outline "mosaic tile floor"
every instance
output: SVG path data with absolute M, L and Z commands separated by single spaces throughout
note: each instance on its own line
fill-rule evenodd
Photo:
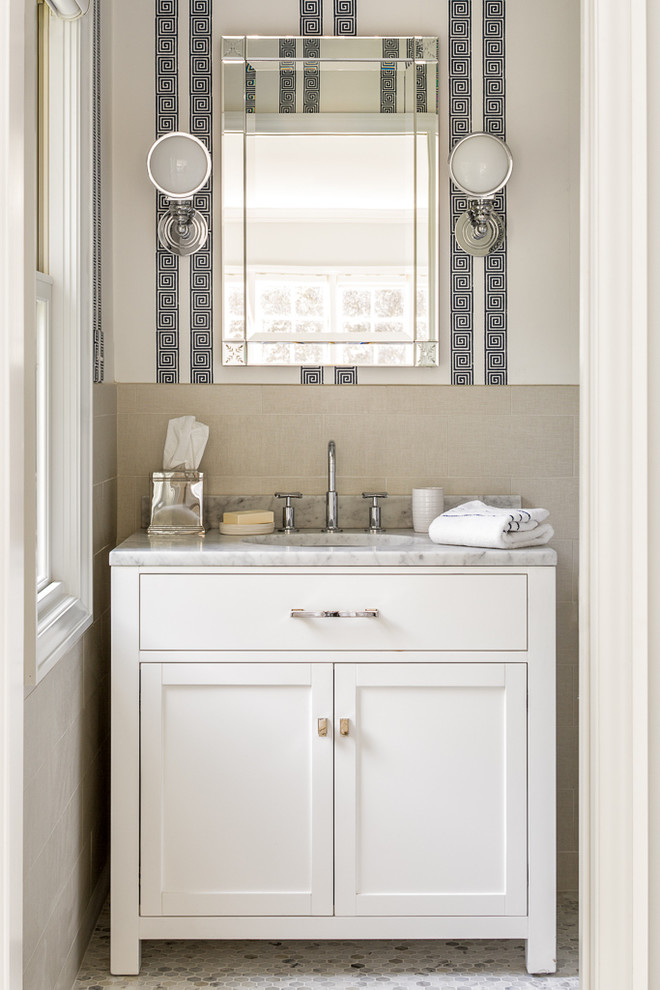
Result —
M 558 906 L 558 970 L 555 975 L 530 977 L 524 969 L 524 944 L 521 940 L 282 941 L 143 941 L 142 971 L 138 977 L 109 976 L 109 916 L 107 905 L 100 917 L 73 990 L 130 990 L 191 990 L 198 987 L 212 987 L 224 990 L 373 990 L 409 990 L 413 988 L 489 990 L 524 990 L 532 987 L 536 990 L 578 990 L 578 936 L 576 899 L 563 895 Z

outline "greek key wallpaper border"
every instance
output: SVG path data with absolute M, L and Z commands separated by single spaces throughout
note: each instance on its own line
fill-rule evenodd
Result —
M 483 130 L 506 141 L 506 56 L 505 33 L 505 0 L 483 0 Z M 506 235 L 501 247 L 485 258 L 484 270 L 485 290 L 485 324 L 484 331 L 485 385 L 507 385 L 507 246 Z M 496 197 L 495 208 L 502 216 L 506 230 L 506 188 Z
M 474 312 L 473 259 L 458 246 L 454 234 L 457 219 L 467 208 L 466 195 L 451 182 L 450 190 L 450 315 L 451 383 L 458 385 L 474 385 L 473 346 Z M 449 151 L 472 130 L 472 0 L 449 0 L 448 45 L 449 73 Z
M 190 382 L 198 384 L 213 383 L 213 172 L 206 187 L 195 195 L 193 204 L 206 220 L 209 230 L 207 241 L 202 248 L 191 257 L 190 274 Z M 189 19 L 189 38 L 190 132 L 205 144 L 213 159 L 212 29 L 212 0 L 190 0 Z
M 160 219 L 167 211 L 166 199 L 161 192 L 156 192 L 156 381 L 160 383 L 177 383 L 179 379 L 179 258 L 160 246 L 157 230 Z M 155 62 L 156 88 L 156 138 L 178 129 L 179 114 L 178 59 L 178 0 L 156 0 L 156 57 Z

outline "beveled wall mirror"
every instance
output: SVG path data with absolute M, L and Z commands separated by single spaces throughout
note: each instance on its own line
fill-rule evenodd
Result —
M 225 365 L 365 365 L 395 367 L 435 366 L 438 362 L 437 310 L 438 46 L 437 38 L 304 38 L 226 37 L 222 39 L 222 360 Z

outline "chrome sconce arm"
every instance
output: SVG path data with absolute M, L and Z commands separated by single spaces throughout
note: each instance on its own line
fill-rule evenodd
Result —
M 500 247 L 504 238 L 504 223 L 502 217 L 493 208 L 493 198 L 507 183 L 513 169 L 513 158 L 510 150 L 504 141 L 491 134 L 477 132 L 466 136 L 456 144 L 449 158 L 449 170 L 451 179 L 457 187 L 468 195 L 468 208 L 459 217 L 456 224 L 455 235 L 458 244 L 467 254 L 484 257 Z
M 208 236 L 208 225 L 202 214 L 194 208 L 192 198 L 208 181 L 211 171 L 211 159 L 207 148 L 199 139 L 185 132 L 171 132 L 158 139 L 150 149 L 147 159 L 147 169 L 151 182 L 168 199 L 168 212 L 161 217 L 158 226 L 159 241 L 165 249 L 178 256 L 188 256 L 199 250 L 204 244 Z

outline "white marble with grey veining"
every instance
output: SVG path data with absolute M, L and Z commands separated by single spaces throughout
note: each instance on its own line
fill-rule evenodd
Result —
M 216 530 L 210 530 L 205 537 L 182 536 L 176 537 L 148 536 L 145 530 L 139 530 L 110 553 L 110 564 L 114 566 L 161 566 L 322 567 L 335 567 L 465 566 L 508 567 L 553 566 L 558 562 L 556 552 L 548 546 L 504 550 L 434 544 L 426 534 L 415 533 L 411 530 L 389 530 L 388 535 L 403 537 L 393 545 L 377 545 L 376 541 L 357 546 L 299 546 L 292 542 L 281 545 L 270 545 L 247 541 L 255 538 L 222 535 Z

